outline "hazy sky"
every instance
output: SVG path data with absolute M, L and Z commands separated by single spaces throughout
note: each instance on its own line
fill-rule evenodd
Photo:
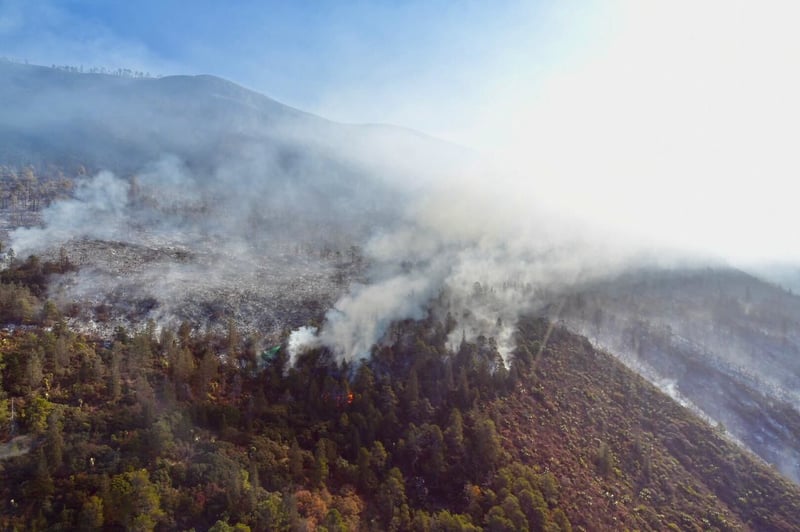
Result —
M 341 121 L 399 123 L 438 134 L 474 127 L 469 116 L 491 96 L 486 92 L 498 78 L 525 64 L 519 80 L 533 76 L 557 55 L 547 37 L 556 25 L 582 26 L 581 8 L 568 10 L 575 17 L 571 22 L 555 20 L 569 15 L 545 4 L 530 2 L 408 1 L 336 1 L 293 2 L 273 1 L 152 0 L 122 1 L 76 0 L 0 0 L 0 54 L 38 64 L 67 64 L 133 68 L 161 74 L 208 73 L 228 78 L 283 102 Z
M 524 190 L 550 205 L 649 240 L 717 254 L 733 260 L 800 259 L 798 191 L 800 130 L 800 32 L 796 31 L 800 3 L 791 1 L 599 1 L 595 2 L 409 1 L 223 2 L 209 1 L 0 0 L 0 55 L 33 63 L 136 68 L 162 74 L 209 73 L 228 78 L 283 102 L 342 122 L 392 122 L 488 151 L 525 185 Z

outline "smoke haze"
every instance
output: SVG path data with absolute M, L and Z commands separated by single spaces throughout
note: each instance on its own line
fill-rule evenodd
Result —
M 614 272 L 633 262 L 679 260 L 681 253 L 668 254 L 639 240 L 555 209 L 537 180 L 480 157 L 475 152 L 401 129 L 375 126 L 343 126 L 299 112 L 218 79 L 204 76 L 137 80 L 117 80 L 7 65 L 12 82 L 2 90 L 16 99 L 19 124 L 33 98 L 45 94 L 53 104 L 50 114 L 29 126 L 28 133 L 44 135 L 55 157 L 74 149 L 69 125 L 79 115 L 82 134 L 113 140 L 85 155 L 97 166 L 113 160 L 117 175 L 105 170 L 80 183 L 72 199 L 52 204 L 42 215 L 43 227 L 21 228 L 11 234 L 11 244 L 21 257 L 66 246 L 71 256 L 88 267 L 59 281 L 52 296 L 67 302 L 73 299 L 120 304 L 132 298 L 147 316 L 166 323 L 179 319 L 205 319 L 203 312 L 240 319 L 246 327 L 279 331 L 282 327 L 303 325 L 323 305 L 331 305 L 315 338 L 308 331 L 293 340 L 294 357 L 304 343 L 329 345 L 344 360 L 364 359 L 394 320 L 424 318 L 430 311 L 442 319 L 449 314 L 456 323 L 448 343 L 455 349 L 462 339 L 493 338 L 505 362 L 513 349 L 513 334 L 518 314 L 547 304 L 553 292 L 569 284 Z M 109 126 L 98 114 L 115 108 L 117 120 Z M 212 128 L 196 116 L 225 117 Z M 311 309 L 307 312 L 289 312 L 292 299 Z M 32 84 L 30 78 L 39 79 L 34 94 L 19 90 Z M 152 110 L 165 102 L 174 102 L 158 116 Z M 229 298 L 222 310 L 214 310 L 218 298 Z M 95 98 L 90 106 L 84 92 L 91 89 Z M 112 141 L 124 130 L 124 145 Z M 191 300 L 206 305 L 189 311 Z M 184 103 L 184 92 L 194 96 Z
M 800 258 L 798 247 L 787 244 L 798 221 L 794 206 L 798 107 L 800 38 L 792 25 L 798 14 L 796 2 L 777 0 L 758 3 L 734 0 L 654 5 L 623 1 L 581 3 L 577 5 L 519 2 L 470 3 L 455 10 L 420 2 L 368 6 L 321 6 L 315 15 L 285 9 L 248 7 L 232 13 L 224 29 L 207 3 L 191 11 L 148 1 L 136 4 L 137 17 L 110 17 L 105 7 L 65 6 L 55 2 L 5 2 L 0 9 L 0 43 L 14 57 L 56 63 L 116 65 L 127 57 L 135 68 L 157 72 L 189 70 L 220 73 L 300 107 L 343 122 L 401 123 L 482 150 L 505 175 L 516 175 L 529 182 L 525 197 L 535 196 L 541 204 L 649 242 L 708 253 L 742 265 Z M 172 151 L 177 138 L 196 143 L 199 137 L 176 125 L 166 139 L 155 137 Z M 204 32 L 213 27 L 221 36 L 218 49 L 209 50 Z M 292 32 L 308 37 L 307 49 L 298 49 Z M 47 113 L 33 113 L 33 127 L 46 125 Z M 177 33 L 169 48 L 163 47 L 164 33 Z M 186 19 L 186 29 L 160 22 Z M 148 32 L 130 29 L 147 20 Z M 216 122 L 225 120 L 224 115 L 205 113 Z M 43 110 L 54 104 L 40 94 Z M 5 119 L 12 119 L 14 106 L 8 106 Z M 103 98 L 91 99 L 102 108 Z
M 44 215 L 45 230 L 19 230 L 12 239 L 19 252 L 75 237 L 152 245 L 155 240 L 201 253 L 208 278 L 234 278 L 276 251 L 277 243 L 344 250 L 353 245 L 366 260 L 352 287 L 325 288 L 336 301 L 317 334 L 345 358 L 363 358 L 392 320 L 421 317 L 432 300 L 445 301 L 459 323 L 454 336 L 471 338 L 484 333 L 497 338 L 501 353 L 507 354 L 516 313 L 544 301 L 540 288 L 606 274 L 630 263 L 696 260 L 744 263 L 794 257 L 783 228 L 796 225 L 787 184 L 795 168 L 789 124 L 797 112 L 796 38 L 785 22 L 788 4 L 776 3 L 756 14 L 746 3 L 658 7 L 619 3 L 579 10 L 504 8 L 497 18 L 512 24 L 501 40 L 511 52 L 500 60 L 490 52 L 475 56 L 491 75 L 459 94 L 448 94 L 470 121 L 456 120 L 459 130 L 430 129 L 484 148 L 483 156 L 415 134 L 382 127 L 343 126 L 301 113 L 211 77 L 103 81 L 89 101 L 80 82 L 57 85 L 17 83 L 6 96 L 17 103 L 29 96 L 26 87 L 38 87 L 37 96 L 60 113 L 26 113 L 23 105 L 14 106 L 11 123 L 32 132 L 78 117 L 84 132 L 112 110 L 114 118 L 101 138 L 133 138 L 123 153 L 111 141 L 96 148 L 98 166 L 114 160 L 122 174 L 137 173 L 138 198 L 131 195 L 129 180 L 103 173 L 79 188 L 73 201 L 52 206 Z M 537 17 L 551 24 L 531 39 L 517 31 Z M 197 272 L 170 265 L 162 277 L 188 279 Z M 153 114 L 167 102 L 180 113 Z M 429 108 L 424 114 L 445 119 L 446 114 Z M 193 116 L 214 117 L 213 128 Z M 362 101 L 367 108 L 386 91 Z
M 346 360 L 364 359 L 393 321 L 451 314 L 457 325 L 450 336 L 451 347 L 483 335 L 494 339 L 505 360 L 513 349 L 513 333 L 518 313 L 546 303 L 545 293 L 580 278 L 602 275 L 643 254 L 644 246 L 600 232 L 547 208 L 526 179 L 510 175 L 468 150 L 397 128 L 344 126 L 300 113 L 227 83 L 208 77 L 124 81 L 95 76 L 93 84 L 81 76 L 11 65 L 11 92 L 20 104 L 16 112 L 22 117 L 26 100 L 16 87 L 29 85 L 26 75 L 55 82 L 38 88 L 65 105 L 52 108 L 46 126 L 28 130 L 45 136 L 55 155 L 71 150 L 70 124 L 76 113 L 92 115 L 108 108 L 124 109 L 112 130 L 128 132 L 124 145 L 105 143 L 106 156 L 92 161 L 117 160 L 116 175 L 106 169 L 79 183 L 73 197 L 53 204 L 42 212 L 42 227 L 19 228 L 9 236 L 19 257 L 65 248 L 83 268 L 55 282 L 52 296 L 58 300 L 131 305 L 146 316 L 165 323 L 179 319 L 204 319 L 202 308 L 189 312 L 186 305 L 204 303 L 206 313 L 241 319 L 246 327 L 276 331 L 286 326 L 300 326 L 324 305 L 331 305 L 315 338 L 308 330 L 292 339 L 294 354 L 304 345 L 327 345 Z M 156 160 L 149 157 L 159 146 L 157 135 L 183 128 L 194 133 L 193 142 L 164 140 L 167 146 Z M 149 106 L 182 98 L 182 90 L 196 95 L 192 101 L 156 117 Z M 102 121 L 84 121 L 85 135 L 114 137 Z M 227 117 L 218 127 L 194 126 L 196 113 Z M 100 96 L 99 111 L 85 104 L 87 86 Z M 308 312 L 287 311 L 293 299 Z M 206 147 L 222 142 L 221 150 L 210 155 Z M 218 298 L 228 299 L 222 310 L 214 310 Z
M 781 427 L 775 405 L 788 400 L 796 413 L 797 298 L 723 268 L 732 264 L 797 286 L 800 251 L 795 237 L 800 109 L 800 43 L 796 2 L 678 1 L 662 4 L 620 1 L 556 4 L 541 2 L 443 3 L 320 4 L 315 11 L 254 3 L 219 23 L 218 11 L 142 1 L 123 8 L 138 12 L 119 26 L 99 3 L 12 2 L 0 4 L 0 46 L 17 58 L 58 54 L 39 62 L 131 67 L 152 72 L 215 72 L 337 122 L 302 112 L 214 76 L 173 76 L 151 79 L 85 75 L 0 61 L 0 156 L 13 164 L 86 164 L 92 177 L 78 183 L 72 199 L 54 203 L 42 213 L 42 227 L 20 228 L 10 235 L 16 254 L 52 253 L 62 246 L 81 269 L 52 280 L 50 298 L 58 303 L 89 302 L 88 308 L 116 307 L 138 324 L 146 317 L 171 326 L 179 319 L 210 327 L 231 322 L 287 343 L 291 365 L 304 350 L 327 347 L 341 360 L 360 361 L 385 340 L 394 321 L 430 317 L 449 327 L 447 345 L 454 352 L 465 339 L 496 348 L 498 364 L 512 360 L 518 316 L 537 311 L 607 346 L 676 399 L 692 402 L 797 481 L 796 434 Z M 651 270 L 695 268 L 699 280 L 666 282 L 635 274 Z M 402 123 L 456 144 L 395 127 L 355 123 Z M 743 290 L 751 285 L 762 293 L 760 308 Z M 624 298 L 621 272 L 635 271 Z M 102 311 L 77 318 L 89 322 Z M 213 31 L 215 50 L 206 45 Z

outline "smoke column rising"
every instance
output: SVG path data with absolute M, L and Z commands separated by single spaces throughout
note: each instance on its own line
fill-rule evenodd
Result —
M 462 172 L 457 178 L 445 176 L 435 185 L 406 204 L 406 215 L 391 229 L 377 229 L 363 247 L 370 266 L 367 285 L 355 285 L 338 300 L 315 335 L 293 335 L 292 353 L 325 344 L 345 360 L 358 360 L 369 356 L 371 347 L 380 342 L 391 322 L 406 319 L 422 319 L 430 312 L 443 317 L 448 313 L 458 322 L 447 343 L 455 350 L 463 337 L 470 342 L 480 335 L 494 339 L 505 363 L 513 349 L 513 335 L 518 316 L 549 302 L 552 294 L 574 283 L 577 279 L 586 280 L 618 271 L 633 261 L 646 261 L 645 247 L 626 241 L 618 241 L 613 234 L 603 235 L 575 222 L 540 209 L 528 183 L 503 179 L 490 179 Z

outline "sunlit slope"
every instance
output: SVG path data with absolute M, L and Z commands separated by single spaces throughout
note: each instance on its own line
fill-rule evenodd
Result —
M 520 322 L 520 350 L 541 355 L 532 357 L 530 377 L 523 380 L 511 396 L 494 401 L 489 408 L 508 451 L 523 462 L 553 473 L 560 483 L 559 502 L 576 528 L 581 525 L 590 530 L 794 530 L 800 520 L 800 489 L 751 454 L 732 443 L 725 436 L 619 362 L 615 357 L 593 348 L 589 342 L 558 326 L 547 336 L 547 321 L 526 319 Z
M 800 480 L 800 411 L 800 396 L 800 297 L 735 269 L 704 269 L 699 270 L 659 270 L 640 271 L 578 288 L 566 301 L 562 316 L 570 326 L 616 354 L 626 362 L 675 395 L 689 401 L 790 478 Z

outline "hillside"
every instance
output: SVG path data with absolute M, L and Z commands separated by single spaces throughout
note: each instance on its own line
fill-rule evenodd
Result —
M 451 173 L 471 160 L 468 150 L 410 130 L 389 126 L 340 124 L 297 110 L 223 79 L 208 75 L 130 78 L 101 74 L 89 74 L 0 61 L 0 100 L 6 102 L 0 126 L 0 163 L 4 168 L 3 180 L 15 185 L 27 171 L 48 177 L 58 174 L 76 180 L 74 192 L 90 211 L 113 210 L 136 228 L 113 236 L 118 240 L 139 242 L 154 233 L 166 234 L 170 240 L 185 243 L 186 237 L 207 244 L 215 237 L 224 240 L 312 242 L 315 247 L 325 239 L 344 249 L 363 240 L 367 228 L 396 220 L 409 193 L 435 175 Z M 121 205 L 109 205 L 111 184 L 108 179 L 93 189 L 90 181 L 102 172 L 112 172 L 125 187 L 134 182 L 144 197 L 124 213 Z M 78 237 L 98 224 L 79 225 L 71 219 L 69 236 Z M 43 243 L 16 242 L 21 253 L 42 252 Z M 25 217 L 14 211 L 22 226 L 42 222 L 30 216 L 31 206 L 25 205 Z M 80 185 L 88 182 L 90 199 L 80 196 Z
M 448 325 L 431 319 L 395 324 L 391 343 L 377 349 L 363 365 L 336 363 L 326 349 L 306 353 L 293 368 L 287 368 L 284 348 L 256 352 L 257 338 L 243 336 L 233 326 L 223 337 L 200 332 L 188 324 L 156 335 L 150 325 L 134 331 L 118 330 L 113 342 L 69 332 L 52 308 L 45 315 L 54 328 L 35 327 L 4 334 L 0 346 L 3 389 L 0 428 L 3 434 L 0 493 L 1 528 L 35 530 L 50 528 L 158 530 L 238 526 L 240 530 L 357 530 L 595 530 L 599 529 L 682 530 L 793 530 L 800 517 L 800 490 L 611 357 L 592 348 L 586 340 L 540 319 L 523 318 L 518 331 L 520 349 L 506 372 L 493 343 L 482 337 L 450 354 L 445 347 Z
M 222 169 L 259 169 L 261 175 L 248 178 L 275 178 L 265 175 L 276 171 L 299 178 L 308 173 L 317 180 L 323 172 L 331 177 L 342 173 L 352 179 L 374 171 L 405 173 L 409 171 L 409 157 L 426 159 L 431 167 L 469 157 L 468 150 L 407 129 L 389 126 L 339 124 L 285 105 L 227 80 L 208 75 L 179 75 L 156 78 L 135 78 L 74 72 L 53 68 L 0 61 L 0 99 L 6 103 L 0 125 L 0 162 L 16 165 L 56 164 L 70 170 L 81 165 L 94 170 L 105 169 L 125 175 L 132 173 L 168 154 L 185 161 L 195 173 L 209 179 L 217 177 Z M 274 159 L 279 168 L 270 168 L 267 163 Z
M 408 130 L 389 126 L 339 124 L 296 110 L 228 81 L 210 76 L 170 76 L 154 79 L 68 72 L 58 69 L 0 62 L 0 98 L 7 102 L 0 125 L 0 236 L 4 250 L 10 247 L 23 259 L 32 254 L 53 258 L 63 250 L 80 269 L 53 282 L 51 296 L 60 307 L 81 304 L 80 325 L 107 331 L 131 318 L 173 323 L 184 319 L 216 326 L 223 315 L 250 329 L 276 331 L 309 323 L 342 294 L 351 281 L 362 278 L 361 249 L 377 230 L 394 227 L 406 214 L 410 194 L 433 176 L 448 174 L 471 158 L 465 149 Z
M 800 370 L 800 298 L 778 287 L 734 269 L 640 270 L 576 288 L 566 299 L 560 316 L 569 326 L 617 355 L 626 363 L 665 388 L 670 388 L 677 399 L 690 403 L 791 479 L 800 481 L 800 419 L 798 391 Z
M 534 363 L 533 377 L 507 398 L 498 399 L 491 407 L 508 450 L 522 462 L 553 473 L 560 483 L 560 501 L 574 525 L 583 525 L 588 530 L 709 530 L 796 530 L 800 489 L 754 456 L 742 450 L 730 440 L 608 354 L 595 349 L 585 339 L 556 326 L 539 358 Z M 519 325 L 523 350 L 538 352 L 547 323 L 527 319 Z
M 524 195 L 508 194 L 504 175 L 475 179 L 470 153 L 399 127 L 342 125 L 293 109 L 212 75 L 130 79 L 0 62 L 0 96 L 12 103 L 0 126 L 0 362 L 0 529 L 255 530 L 794 530 L 800 517 L 798 478 L 800 422 L 797 406 L 800 298 L 732 269 L 651 268 L 619 260 L 600 243 L 584 243 Z

